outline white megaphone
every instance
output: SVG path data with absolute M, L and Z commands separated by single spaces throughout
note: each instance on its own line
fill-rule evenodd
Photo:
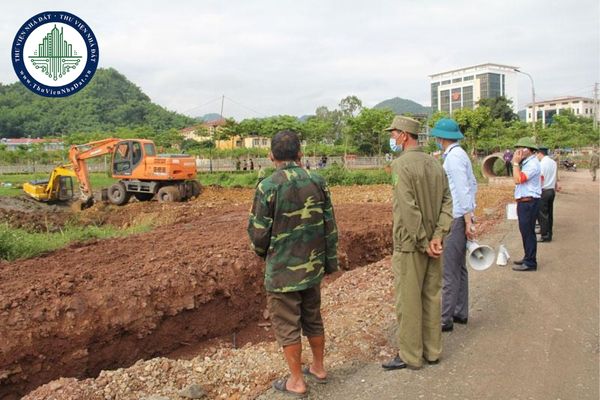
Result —
M 496 263 L 499 266 L 506 266 L 510 257 L 510 256 L 506 248 L 502 243 L 499 247 L 497 256 Z
M 485 270 L 491 266 L 494 262 L 496 254 L 494 250 L 490 246 L 484 245 L 480 245 L 476 242 L 472 241 L 467 241 L 467 259 L 468 263 L 474 270 L 481 271 Z

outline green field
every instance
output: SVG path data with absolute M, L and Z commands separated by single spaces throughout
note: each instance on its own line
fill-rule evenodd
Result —
M 324 177 L 330 186 L 343 185 L 363 185 L 389 183 L 391 178 L 383 169 L 347 170 L 339 166 L 331 166 L 324 169 L 318 170 L 317 173 Z M 203 186 L 218 185 L 224 187 L 255 187 L 258 181 L 258 171 L 252 172 L 229 172 L 199 173 L 197 178 Z M 21 187 L 23 183 L 33 180 L 43 179 L 48 178 L 49 173 L 38 173 L 34 174 L 10 174 L 0 175 L 0 196 L 18 196 L 23 194 Z M 104 173 L 92 173 L 90 176 L 92 187 L 97 190 L 98 189 L 108 187 L 117 180 L 109 177 Z M 267 168 L 265 172 L 267 176 L 273 172 L 273 168 Z
M 0 175 L 0 196 L 18 196 L 23 194 L 21 187 L 23 183 L 34 180 L 47 179 L 50 174 L 48 173 L 37 173 L 33 174 L 4 174 Z M 99 188 L 108 187 L 117 180 L 109 177 L 104 173 L 91 173 L 90 175 L 91 183 L 93 188 Z M 76 185 L 76 181 L 74 178 L 74 185 Z M 7 186 L 8 183 L 12 186 Z
M 149 231 L 152 226 L 150 223 L 139 224 L 126 229 L 120 229 L 111 225 L 97 226 L 66 226 L 58 232 L 29 232 L 25 230 L 12 227 L 5 223 L 0 224 L 0 259 L 11 261 L 16 259 L 33 257 L 42 253 L 58 249 L 77 241 L 86 241 L 92 239 L 97 239 L 126 236 L 138 233 Z

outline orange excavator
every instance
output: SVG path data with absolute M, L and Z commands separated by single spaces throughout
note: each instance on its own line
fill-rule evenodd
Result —
M 173 202 L 185 200 L 198 196 L 202 189 L 196 178 L 197 173 L 195 159 L 189 155 L 157 154 L 155 145 L 151 140 L 139 139 L 124 139 L 110 138 L 81 145 L 72 145 L 69 151 L 69 158 L 78 181 L 81 193 L 80 204 L 81 209 L 92 206 L 94 199 L 86 161 L 93 158 L 111 154 L 112 158 L 110 168 L 112 177 L 120 180 L 108 188 L 106 195 L 111 204 L 120 205 L 126 204 L 132 196 L 141 201 L 148 201 L 156 196 L 159 202 Z

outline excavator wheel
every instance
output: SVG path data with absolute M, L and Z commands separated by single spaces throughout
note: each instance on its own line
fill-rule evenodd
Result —
M 154 196 L 154 194 L 152 193 L 133 193 L 133 195 L 137 200 L 141 202 L 150 201 Z
M 190 197 L 194 198 L 198 197 L 201 193 L 202 191 L 202 187 L 198 181 L 193 181 L 192 184 L 192 196 Z
M 118 182 L 109 187 L 108 192 L 108 198 L 110 202 L 115 205 L 123 205 L 127 203 L 130 199 L 131 193 L 127 192 L 124 183 Z
M 159 202 L 177 202 L 181 200 L 180 191 L 176 186 L 165 186 L 158 190 L 157 197 Z

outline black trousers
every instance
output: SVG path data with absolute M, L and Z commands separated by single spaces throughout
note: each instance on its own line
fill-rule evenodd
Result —
M 519 228 L 522 238 L 523 246 L 524 250 L 523 265 L 532 268 L 537 268 L 537 261 L 536 257 L 537 253 L 537 240 L 535 232 L 535 223 L 538 215 L 540 199 L 536 198 L 528 202 L 521 202 L 517 203 L 517 209 Z
M 553 205 L 555 197 L 555 189 L 546 189 L 542 191 L 539 209 L 538 218 L 540 225 L 540 231 L 542 238 L 547 239 L 552 239 L 553 231 Z

